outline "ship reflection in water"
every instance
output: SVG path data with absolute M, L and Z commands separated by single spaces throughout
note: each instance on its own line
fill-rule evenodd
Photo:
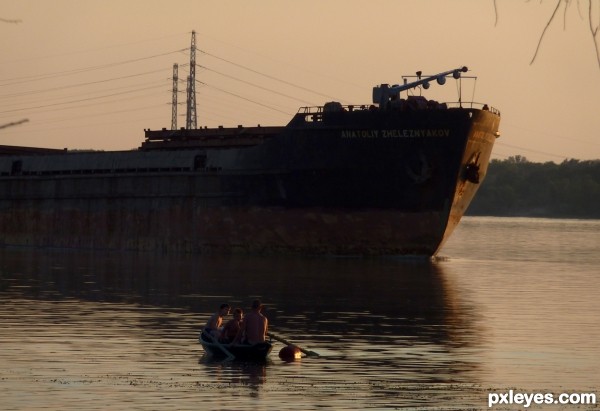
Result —
M 147 254 L 0 249 L 0 266 L 2 306 L 0 310 L 5 325 L 1 334 L 5 374 L 4 385 L 27 386 L 37 394 L 27 400 L 44 402 L 48 395 L 56 396 L 54 381 L 80 386 L 78 395 L 60 400 L 65 410 L 101 398 L 104 406 L 118 404 L 127 391 L 128 401 L 161 407 L 161 393 L 130 390 L 126 386 L 162 387 L 164 398 L 177 394 L 181 402 L 171 402 L 172 408 L 185 409 L 201 401 L 210 408 L 217 405 L 217 397 L 230 396 L 230 406 L 239 410 L 258 406 L 244 401 L 251 397 L 277 407 L 310 409 L 325 405 L 344 408 L 391 404 L 435 403 L 441 398 L 461 406 L 480 403 L 482 393 L 473 387 L 480 381 L 482 344 L 486 343 L 474 305 L 460 299 L 438 263 L 389 259 L 356 259 L 232 256 L 160 256 Z M 321 357 L 288 364 L 277 359 L 278 343 L 266 364 L 216 362 L 204 356 L 197 339 L 198 329 L 223 301 L 246 309 L 256 296 L 264 301 L 272 332 L 319 353 Z M 114 388 L 108 398 L 100 393 L 107 385 Z M 42 365 L 50 354 L 54 367 Z

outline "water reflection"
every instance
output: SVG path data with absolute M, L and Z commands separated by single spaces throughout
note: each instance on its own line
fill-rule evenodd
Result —
M 230 384 L 250 387 L 254 390 L 258 390 L 261 385 L 267 382 L 267 367 L 273 365 L 273 361 L 270 359 L 264 361 L 248 362 L 229 361 L 222 359 L 215 359 L 205 354 L 200 357 L 199 364 L 203 365 L 202 372 L 209 376 L 214 383 L 221 384 Z
M 373 351 L 379 343 L 412 346 L 421 343 L 438 345 L 448 350 L 473 346 L 477 340 L 473 326 L 474 308 L 464 306 L 444 276 L 440 265 L 421 261 L 279 257 L 231 256 L 171 256 L 131 253 L 56 251 L 43 251 L 32 249 L 4 249 L 0 251 L 1 271 L 0 289 L 4 292 L 42 299 L 58 299 L 71 297 L 92 301 L 121 302 L 183 308 L 202 314 L 212 313 L 221 302 L 226 301 L 234 306 L 247 307 L 254 297 L 262 298 L 267 306 L 266 313 L 274 329 L 284 331 L 289 336 L 311 336 L 337 345 L 336 351 L 343 352 L 350 349 L 344 342 L 367 338 L 374 345 L 364 353 Z M 143 326 L 164 328 L 166 319 L 158 311 L 154 322 Z
M 261 298 L 266 305 L 271 331 L 321 354 L 321 359 L 288 364 L 278 360 L 276 347 L 268 362 L 261 364 L 214 361 L 204 356 L 197 360 L 197 386 L 230 392 L 233 385 L 259 397 L 267 384 L 269 393 L 294 387 L 294 394 L 329 396 L 323 389 L 333 384 L 338 392 L 348 390 L 346 400 L 351 401 L 357 390 L 366 390 L 370 396 L 381 401 L 395 402 L 400 384 L 476 383 L 481 369 L 479 353 L 485 343 L 476 308 L 458 294 L 438 263 L 387 259 L 355 259 L 237 256 L 166 256 L 150 254 L 21 249 L 0 249 L 0 294 L 4 300 L 30 298 L 40 301 L 75 301 L 108 303 L 105 308 L 126 306 L 145 311 L 132 323 L 123 316 L 124 327 L 142 327 L 145 339 L 150 339 L 160 354 L 159 339 L 180 344 L 196 344 L 197 332 L 208 316 L 224 301 L 246 309 L 254 298 Z M 191 314 L 197 321 L 173 313 L 173 309 Z M 104 317 L 94 316 L 94 322 L 110 321 L 108 311 Z M 78 314 L 71 302 L 72 316 L 84 315 L 85 303 Z
M 596 289 L 600 224 L 596 221 L 466 218 L 443 250 L 451 258 L 435 263 L 382 259 L 269 258 L 253 257 L 167 257 L 145 254 L 0 249 L 0 395 L 5 409 L 239 409 L 319 410 L 324 408 L 337 409 L 485 409 L 487 391 L 507 392 L 511 387 L 526 392 L 597 392 L 599 336 L 597 322 L 600 311 Z M 199 327 L 223 300 L 245 308 L 257 296 L 268 304 L 271 331 L 323 356 L 289 363 L 278 360 L 278 346 L 265 364 L 217 363 L 204 357 L 197 339 Z

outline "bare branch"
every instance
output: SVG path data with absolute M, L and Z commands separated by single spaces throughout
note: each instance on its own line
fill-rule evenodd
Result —
M 9 127 L 19 125 L 25 123 L 29 121 L 28 119 L 23 119 L 18 121 L 5 124 L 0 125 L 0 129 L 8 128 Z
M 551 24 L 554 19 L 561 4 L 563 0 L 558 0 L 556 6 L 552 15 L 548 21 L 540 37 L 536 50 L 532 59 L 530 62 L 530 66 L 534 62 L 536 58 L 538 53 L 543 39 L 546 32 L 548 28 Z
M 0 18 L 0 22 L 9 23 L 17 24 L 22 22 L 22 20 L 18 19 L 8 19 Z
M 573 0 L 558 0 L 552 14 L 540 36 L 536 50 L 529 65 L 533 64 L 540 50 L 542 42 L 548 29 L 552 24 L 562 3 L 564 4 L 563 23 L 563 30 L 566 30 L 567 10 L 571 4 L 572 6 Z M 588 20 L 590 33 L 592 36 L 592 41 L 594 42 L 594 46 L 599 67 L 600 67 L 600 37 L 599 33 L 600 29 L 600 11 L 599 14 L 599 22 L 595 27 L 593 21 L 593 6 L 592 4 L 593 0 L 588 0 Z M 577 0 L 577 7 L 580 17 L 583 17 L 579 8 L 580 0 Z
M 600 45 L 598 41 L 598 31 L 600 26 L 600 22 L 596 27 L 593 26 L 592 19 L 592 0 L 589 0 L 588 18 L 590 31 L 592 35 L 592 38 L 594 43 L 597 59 L 597 61 L 600 68 Z
M 498 16 L 498 11 L 497 4 L 496 0 L 493 1 L 493 2 L 495 14 L 495 22 L 494 26 L 497 27 L 499 15 Z

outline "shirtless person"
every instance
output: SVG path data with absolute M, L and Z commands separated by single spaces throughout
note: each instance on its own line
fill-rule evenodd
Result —
M 230 308 L 229 304 L 221 304 L 219 311 L 218 311 L 210 317 L 205 326 L 204 331 L 206 333 L 210 336 L 217 338 L 220 336 L 220 328 L 222 324 L 223 320 L 223 316 L 229 314 Z
M 246 314 L 243 324 L 237 339 L 242 338 L 242 343 L 249 344 L 254 344 L 262 342 L 265 342 L 268 329 L 268 320 L 261 312 L 263 307 L 259 299 L 252 302 L 252 311 Z
M 223 328 L 219 340 L 223 343 L 229 343 L 234 342 L 240 330 L 243 323 L 243 310 L 237 307 L 234 311 L 233 316 L 234 318 L 228 321 Z

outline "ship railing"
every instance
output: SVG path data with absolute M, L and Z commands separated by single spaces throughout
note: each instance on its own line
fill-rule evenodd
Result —
M 345 111 L 350 112 L 355 111 L 374 110 L 378 107 L 372 104 L 368 105 L 348 105 L 336 104 L 332 106 L 327 106 L 333 103 L 327 103 L 323 106 L 311 106 L 301 107 L 298 111 L 298 113 L 303 114 L 310 114 L 328 112 Z
M 298 114 L 304 115 L 305 121 L 312 122 L 318 122 L 323 120 L 323 115 L 326 113 L 346 112 L 369 111 L 374 111 L 379 110 L 379 107 L 373 104 L 369 105 L 361 104 L 363 105 L 343 105 L 338 103 L 331 106 L 327 105 L 333 103 L 328 103 L 323 106 L 310 106 L 302 107 L 298 110 Z M 448 102 L 440 103 L 434 108 L 429 107 L 425 109 L 468 108 L 483 110 L 487 110 L 499 116 L 501 111 L 485 103 L 473 102 L 459 102 Z
M 313 106 L 301 107 L 298 111 L 298 115 L 304 115 L 304 120 L 308 122 L 319 122 L 323 120 L 323 114 L 328 113 L 347 112 L 362 111 L 377 110 L 378 108 L 374 105 L 342 105 L 341 103 L 331 102 L 326 104 L 323 106 Z
M 484 103 L 474 102 L 463 102 L 457 101 L 459 102 L 446 102 L 445 104 L 450 108 L 473 108 L 483 110 L 488 110 L 493 113 L 499 116 L 501 115 L 501 111 L 494 107 Z

